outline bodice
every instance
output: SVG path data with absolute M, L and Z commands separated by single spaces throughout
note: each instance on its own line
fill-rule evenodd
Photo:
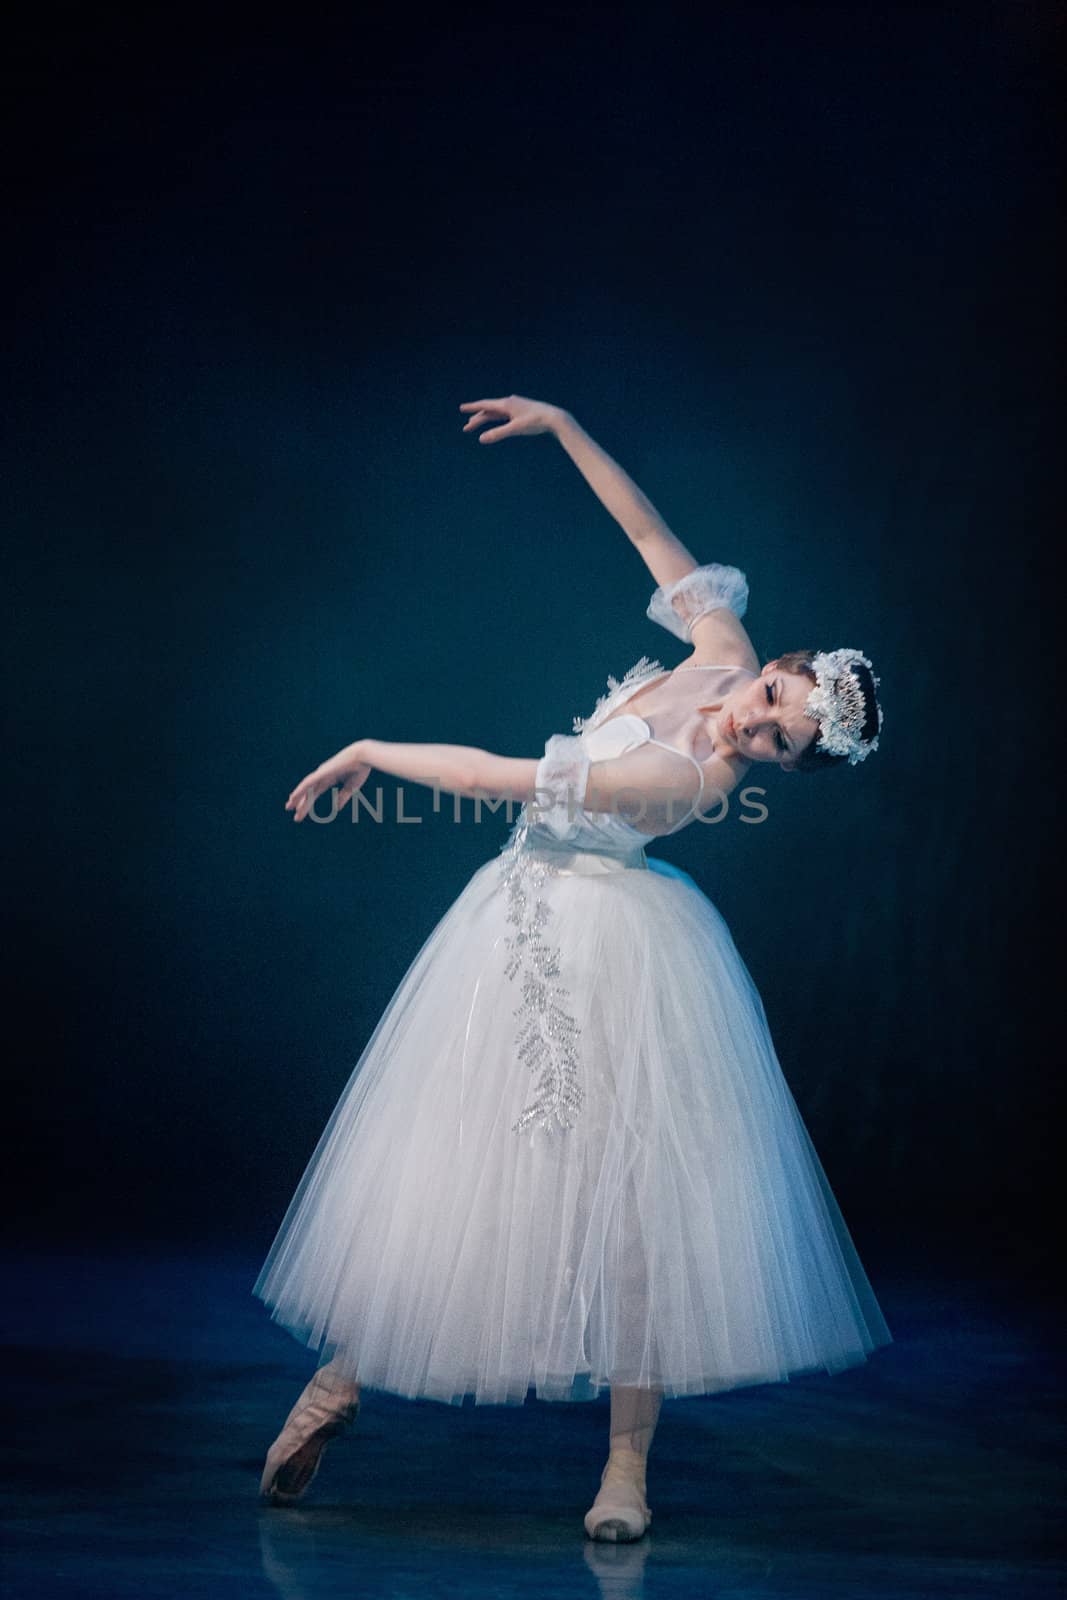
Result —
M 738 665 L 690 664 L 669 670 L 643 656 L 620 680 L 609 677 L 608 688 L 588 718 L 574 718 L 575 736 L 552 736 L 538 770 L 538 800 L 536 807 L 524 806 L 521 818 L 531 847 L 586 851 L 630 858 L 637 866 L 650 839 L 682 829 L 701 809 L 707 787 L 704 768 L 716 751 L 715 715 L 729 691 L 755 674 Z M 609 811 L 586 809 L 581 801 L 593 766 L 602 782 L 606 765 L 612 767 L 607 780 L 620 789 L 620 806 Z M 640 702 L 641 712 L 630 709 Z

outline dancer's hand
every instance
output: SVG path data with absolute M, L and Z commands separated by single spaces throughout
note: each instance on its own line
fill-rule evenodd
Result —
M 555 432 L 560 422 L 567 414 L 561 407 L 516 395 L 500 398 L 461 403 L 459 410 L 472 413 L 461 431 L 472 432 L 490 420 L 499 424 L 479 435 L 479 442 L 494 442 L 507 437 Z
M 285 803 L 285 809 L 293 811 L 295 822 L 303 821 L 319 796 L 334 786 L 339 786 L 334 817 L 338 814 L 365 782 L 372 769 L 370 765 L 359 757 L 356 745 L 349 745 L 319 766 L 296 786 Z

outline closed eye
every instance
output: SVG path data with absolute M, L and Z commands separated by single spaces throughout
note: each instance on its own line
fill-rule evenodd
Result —
M 788 745 L 780 731 L 776 729 L 775 740 L 779 753 L 787 753 L 788 749 Z M 774 691 L 771 685 L 765 685 L 765 692 L 768 704 L 774 704 Z

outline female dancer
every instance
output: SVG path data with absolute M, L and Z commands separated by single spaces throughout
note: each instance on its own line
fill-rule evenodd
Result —
M 877 746 L 882 716 L 870 661 L 857 650 L 793 651 L 761 666 L 742 623 L 748 586 L 737 568 L 697 563 L 633 482 L 564 409 L 515 395 L 461 405 L 481 443 L 551 432 L 642 555 L 656 584 L 647 615 L 692 647 L 673 670 L 642 657 L 567 734 L 549 737 L 542 757 L 517 758 L 465 746 L 356 740 L 302 779 L 285 802 L 297 822 L 332 788 L 337 811 L 356 797 L 373 768 L 477 802 L 523 801 L 504 848 L 478 869 L 418 952 L 374 1030 L 318 1143 L 253 1289 L 279 1323 L 320 1354 L 319 1365 L 267 1455 L 260 1492 L 275 1504 L 297 1500 L 316 1473 L 326 1444 L 355 1420 L 362 1386 L 453 1402 L 521 1404 L 532 1386 L 541 1399 L 582 1400 L 610 1388 L 609 1456 L 584 1527 L 594 1540 L 640 1539 L 649 1525 L 645 1466 L 663 1395 L 693 1395 L 855 1365 L 892 1339 L 775 1054 L 762 1004 L 721 917 L 690 876 L 645 852 L 652 838 L 718 818 L 753 762 L 793 773 L 865 759 Z

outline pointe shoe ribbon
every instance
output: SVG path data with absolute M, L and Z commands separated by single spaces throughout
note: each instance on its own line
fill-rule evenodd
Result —
M 350 1427 L 359 1412 L 359 1386 L 330 1372 L 327 1366 L 316 1372 L 299 1397 L 276 1440 L 269 1449 L 260 1483 L 260 1495 L 277 1504 L 292 1504 L 301 1497 L 317 1473 L 327 1443 Z
M 586 1532 L 594 1540 L 628 1542 L 641 1539 L 653 1518 L 645 1497 L 645 1458 L 637 1452 L 627 1449 L 612 1449 L 601 1479 L 601 1487 L 594 1503 L 584 1518 Z

